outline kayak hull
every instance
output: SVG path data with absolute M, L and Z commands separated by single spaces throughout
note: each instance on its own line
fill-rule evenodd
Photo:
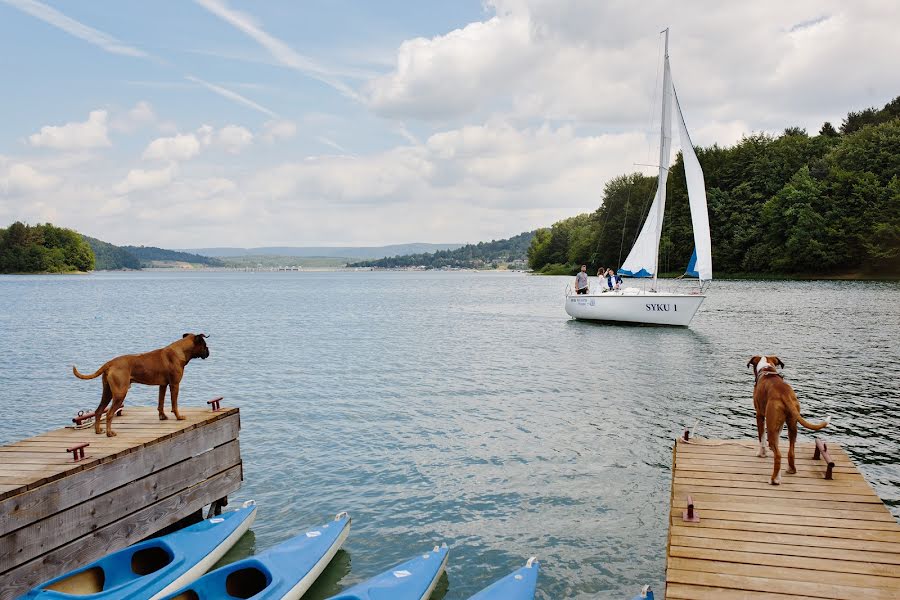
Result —
M 446 543 L 440 547 L 435 547 L 432 551 L 413 558 L 342 592 L 328 600 L 426 600 L 430 597 L 446 567 L 449 552 Z
M 533 600 L 535 594 L 539 569 L 539 563 L 533 558 L 528 561 L 526 565 L 504 577 L 470 598 L 469 600 Z
M 256 600 L 298 600 L 309 588 L 341 547 L 349 534 L 351 521 L 348 513 L 340 513 L 330 522 L 295 536 L 262 553 L 230 564 L 209 573 L 190 584 L 165 597 L 165 600 L 216 600 L 227 597 L 252 598 Z
M 89 595 L 92 600 L 124 600 L 130 598 L 159 598 L 169 590 L 174 590 L 199 577 L 224 555 L 251 526 L 256 516 L 256 506 L 248 504 L 238 510 L 225 513 L 160 537 L 143 541 L 108 555 L 83 567 L 53 579 L 35 588 L 20 599 L 33 600 L 72 600 Z

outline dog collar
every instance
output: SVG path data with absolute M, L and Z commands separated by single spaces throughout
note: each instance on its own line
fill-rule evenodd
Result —
M 772 370 L 768 370 L 768 368 L 760 371 L 756 373 L 755 380 L 755 386 L 759 381 L 763 377 L 769 375 L 774 375 L 779 377 L 784 378 L 784 376 L 776 371 Z

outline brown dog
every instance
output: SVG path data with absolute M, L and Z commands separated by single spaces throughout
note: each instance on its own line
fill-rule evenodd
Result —
M 185 419 L 178 412 L 177 401 L 180 382 L 186 365 L 192 358 L 206 359 L 209 355 L 209 350 L 205 341 L 206 334 L 184 334 L 181 339 L 163 348 L 141 354 L 125 355 L 114 358 L 106 363 L 91 375 L 82 375 L 73 365 L 73 372 L 79 379 L 92 379 L 102 375 L 103 389 L 101 400 L 95 414 L 95 433 L 100 435 L 102 416 L 108 405 L 113 402 L 106 414 L 106 435 L 111 437 L 117 435 L 112 429 L 113 415 L 122 408 L 131 383 L 138 383 L 159 386 L 158 412 L 160 420 L 166 420 L 164 405 L 166 386 L 170 390 L 172 410 L 178 420 Z
M 784 363 L 776 356 L 754 356 L 747 362 L 747 367 L 753 366 L 755 375 L 755 383 L 753 399 L 755 408 L 759 442 L 758 456 L 766 457 L 766 446 L 763 442 L 763 433 L 767 432 L 767 444 L 774 454 L 774 464 L 770 484 L 779 485 L 781 481 L 780 473 L 781 455 L 779 448 L 779 438 L 783 426 L 787 424 L 789 440 L 788 465 L 788 474 L 796 474 L 795 461 L 795 446 L 798 422 L 806 428 L 812 430 L 819 430 L 829 425 L 829 419 L 816 425 L 807 422 L 800 414 L 799 402 L 793 388 L 783 380 L 783 376 L 777 371 L 777 367 L 784 368 Z

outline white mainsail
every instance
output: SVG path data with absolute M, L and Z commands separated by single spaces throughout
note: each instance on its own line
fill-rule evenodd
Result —
M 663 73 L 661 129 L 658 180 L 656 194 L 641 231 L 628 256 L 619 271 L 623 274 L 638 277 L 657 277 L 659 248 L 666 197 L 666 186 L 671 149 L 671 114 L 673 91 L 667 49 L 666 50 Z

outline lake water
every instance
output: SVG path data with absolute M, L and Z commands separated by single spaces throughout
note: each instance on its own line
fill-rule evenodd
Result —
M 434 598 L 463 599 L 536 555 L 542 563 L 538 598 L 631 598 L 645 582 L 663 589 L 672 439 L 685 425 L 700 420 L 698 434 L 711 437 L 755 437 L 751 372 L 744 366 L 753 353 L 779 354 L 807 419 L 835 418 L 826 435 L 842 443 L 895 515 L 900 516 L 900 360 L 900 284 L 867 282 L 716 282 L 689 329 L 599 325 L 569 320 L 562 305 L 567 279 L 508 273 L 244 273 L 142 272 L 63 276 L 0 277 L 0 444 L 64 425 L 76 410 L 96 408 L 101 383 L 75 380 L 71 365 L 89 373 L 113 356 L 161 347 L 189 331 L 210 333 L 211 357 L 188 365 L 181 393 L 182 406 L 200 406 L 217 394 L 241 409 L 245 482 L 235 501 L 254 497 L 261 508 L 254 529 L 228 557 L 234 559 L 268 547 L 345 509 L 354 520 L 348 543 L 308 597 L 323 598 L 445 540 L 452 547 L 448 571 Z M 157 389 L 135 385 L 125 404 L 155 406 Z

